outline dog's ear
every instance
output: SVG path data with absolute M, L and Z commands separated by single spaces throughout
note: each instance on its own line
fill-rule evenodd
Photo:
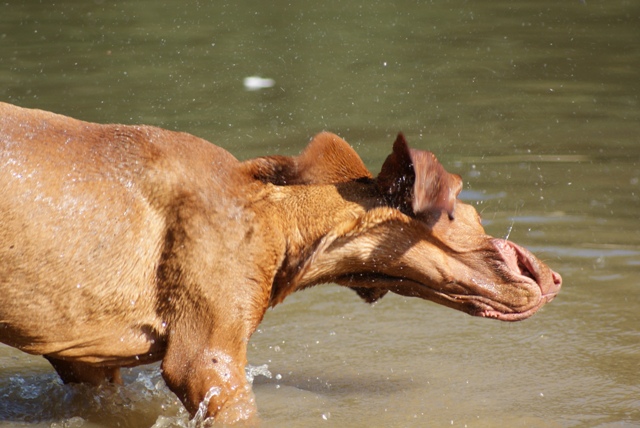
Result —
M 325 184 L 342 183 L 364 178 L 372 178 L 371 174 L 355 151 L 345 140 L 330 132 L 322 132 L 314 137 L 304 151 L 297 158 L 298 174 L 303 184 Z
M 348 143 L 333 133 L 323 132 L 314 137 L 304 151 L 298 157 L 270 156 L 253 159 L 245 162 L 245 167 L 250 169 L 250 174 L 256 179 L 278 185 L 323 184 L 331 184 L 347 182 L 363 178 L 372 178 L 371 174 L 364 165 L 361 159 Z
M 462 181 L 460 176 L 448 173 L 438 161 L 433 153 L 409 148 L 402 133 L 400 133 L 395 140 L 392 153 L 388 156 L 383 165 L 380 173 L 376 179 L 377 187 L 390 205 L 411 216 L 432 213 L 438 214 L 443 211 L 447 213 L 450 219 L 454 219 L 455 204 L 462 187 Z

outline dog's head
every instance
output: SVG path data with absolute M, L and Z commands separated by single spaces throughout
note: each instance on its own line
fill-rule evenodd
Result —
M 527 318 L 556 296 L 561 286 L 561 277 L 527 250 L 507 240 L 488 236 L 483 229 L 479 215 L 473 207 L 458 200 L 463 180 L 458 176 L 447 172 L 432 153 L 409 148 L 402 134 L 398 136 L 378 176 L 373 178 L 353 149 L 339 137 L 329 133 L 322 133 L 317 136 L 300 156 L 292 158 L 278 157 L 260 158 L 256 178 L 281 185 L 334 185 L 345 199 L 362 203 L 366 207 L 354 218 L 340 224 L 323 237 L 300 269 L 294 282 L 309 285 L 322 282 L 335 282 L 353 289 L 368 302 L 374 302 L 390 291 L 401 295 L 421 297 L 473 315 L 511 321 Z

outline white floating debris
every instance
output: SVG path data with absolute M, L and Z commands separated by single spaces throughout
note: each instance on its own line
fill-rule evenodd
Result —
M 268 78 L 263 78 L 259 76 L 250 76 L 245 78 L 244 78 L 243 82 L 245 89 L 252 91 L 273 87 L 275 84 L 275 80 Z

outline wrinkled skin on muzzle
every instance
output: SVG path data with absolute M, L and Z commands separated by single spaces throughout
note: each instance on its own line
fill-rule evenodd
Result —
M 476 210 L 472 206 L 457 201 L 454 220 L 443 214 L 436 218 L 419 220 L 405 216 L 398 216 L 375 224 L 361 238 L 347 244 L 342 250 L 357 247 L 372 250 L 352 259 L 352 269 L 357 265 L 373 267 L 374 273 L 350 274 L 338 279 L 339 283 L 355 288 L 367 301 L 375 301 L 389 291 L 402 295 L 426 299 L 477 316 L 509 321 L 516 321 L 527 318 L 556 296 L 560 289 L 562 281 L 560 276 L 527 250 L 507 240 L 494 238 L 485 233 Z M 398 237 L 398 230 L 402 230 L 402 237 Z M 385 214 L 381 209 L 380 216 Z
M 271 305 L 278 303 L 291 291 L 322 283 L 335 282 L 352 288 L 367 302 L 375 302 L 389 292 L 430 300 L 475 316 L 515 321 L 529 317 L 558 294 L 562 278 L 527 250 L 507 240 L 494 238 L 485 233 L 478 213 L 473 207 L 456 199 L 462 188 L 462 178 L 445 170 L 433 153 L 410 148 L 403 135 L 399 134 L 377 177 L 373 179 L 355 153 L 342 141 L 339 150 L 333 145 L 330 157 L 308 150 L 296 159 L 270 159 L 279 163 L 278 168 L 265 169 L 280 174 L 288 169 L 295 172 L 286 176 L 285 182 L 310 185 L 335 184 L 316 188 L 312 185 L 308 191 L 323 192 L 322 200 L 344 202 L 333 207 L 325 204 L 313 207 L 318 219 L 339 218 L 300 265 L 294 263 L 292 277 L 276 283 Z M 296 205 L 301 205 L 314 197 L 303 197 Z M 327 177 L 327 171 L 337 172 Z M 273 172 L 267 176 L 273 181 Z

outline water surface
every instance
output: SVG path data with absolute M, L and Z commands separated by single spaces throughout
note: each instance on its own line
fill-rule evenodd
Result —
M 297 154 L 313 134 L 326 128 L 349 140 L 375 174 L 389 152 L 395 134 L 402 129 L 412 146 L 434 151 L 449 170 L 464 176 L 463 198 L 478 207 L 488 232 L 527 246 L 563 275 L 564 285 L 558 298 L 531 319 L 513 324 L 475 318 L 426 302 L 388 295 L 372 308 L 360 302 L 353 292 L 329 285 L 296 294 L 269 313 L 249 344 L 249 362 L 257 373 L 253 384 L 264 427 L 324 426 L 357 427 L 455 426 L 604 427 L 640 426 L 640 198 L 640 4 L 633 1 L 427 1 L 273 2 L 85 1 L 62 0 L 52 4 L 11 0 L 0 3 L 0 100 L 99 122 L 144 123 L 192 133 L 226 148 L 242 159 L 270 153 Z M 110 427 L 186 426 L 185 412 L 164 385 L 155 365 L 125 371 L 125 387 L 93 388 L 61 385 L 45 361 L 2 346 L 0 350 L 0 426 Z M 243 78 L 255 75 L 275 80 L 275 86 L 250 92 L 244 88 Z

